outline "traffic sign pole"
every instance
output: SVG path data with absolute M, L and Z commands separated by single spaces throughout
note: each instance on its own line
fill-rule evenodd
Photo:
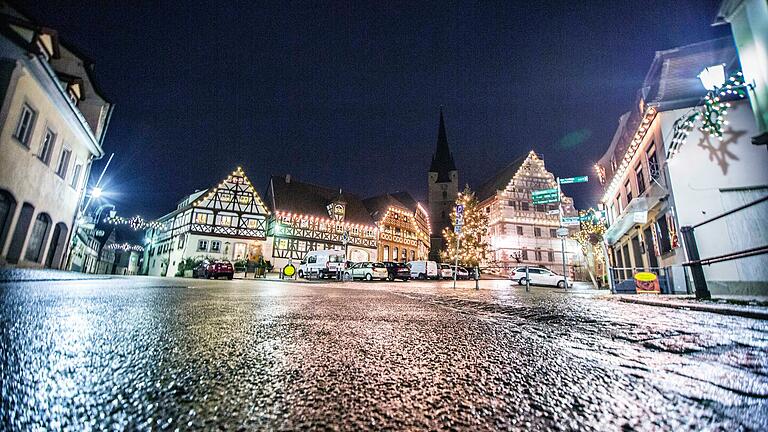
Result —
M 563 266 L 563 272 L 565 288 L 567 291 L 568 287 L 567 268 L 566 262 L 565 245 L 565 239 L 564 235 L 561 239 L 562 258 Z M 558 202 L 560 227 L 564 229 L 563 221 L 563 217 L 561 185 L 560 179 L 558 176 L 557 181 Z
M 458 228 L 456 235 L 457 238 L 456 249 L 455 265 L 453 273 L 453 288 L 456 288 L 457 275 L 458 269 L 458 262 L 460 243 L 460 238 L 463 225 L 463 215 L 464 205 L 456 205 L 456 228 Z

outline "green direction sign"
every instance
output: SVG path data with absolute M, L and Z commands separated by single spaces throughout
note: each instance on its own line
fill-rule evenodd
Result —
M 547 189 L 532 191 L 531 195 L 534 199 L 539 196 L 557 194 L 557 188 L 549 188 L 551 189 Z
M 580 220 L 580 217 L 576 216 L 577 217 L 563 217 L 561 222 L 565 225 L 572 225 L 579 224 Z
M 533 203 L 534 205 L 543 204 L 555 203 L 559 202 L 559 200 L 557 196 L 548 196 L 544 197 L 538 197 L 533 199 Z
M 588 176 L 576 176 L 578 177 L 564 178 L 559 179 L 560 184 L 568 184 L 577 183 L 588 182 Z

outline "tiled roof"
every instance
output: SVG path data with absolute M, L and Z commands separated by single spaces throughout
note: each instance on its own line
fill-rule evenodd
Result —
M 417 203 L 408 192 L 396 192 L 391 194 L 388 193 L 373 197 L 368 198 L 362 201 L 364 204 L 373 218 L 373 219 L 378 220 L 381 214 L 383 214 L 390 207 L 397 207 L 412 212 L 416 212 Z
M 277 212 L 287 212 L 323 218 L 330 218 L 327 208 L 328 204 L 338 200 L 346 203 L 345 222 L 357 224 L 372 225 L 374 221 L 362 201 L 357 195 L 346 192 L 339 194 L 340 190 L 312 184 L 300 182 L 289 176 L 271 176 L 269 192 L 269 203 L 273 205 L 273 209 Z
M 442 109 L 441 109 L 440 113 L 438 135 L 436 148 L 436 152 L 433 156 L 429 171 L 437 173 L 437 182 L 443 183 L 452 181 L 451 180 L 449 173 L 456 170 L 455 162 L 448 146 L 447 137 Z
M 485 182 L 477 189 L 476 194 L 477 199 L 481 202 L 495 195 L 497 191 L 504 190 L 514 176 L 528 157 L 528 153 L 527 153 L 520 156 Z

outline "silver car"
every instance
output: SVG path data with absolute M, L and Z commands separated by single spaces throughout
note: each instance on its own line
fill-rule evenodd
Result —
M 360 262 L 352 265 L 345 270 L 344 277 L 345 280 L 363 279 L 369 281 L 376 279 L 385 280 L 388 278 L 388 272 L 386 266 L 380 262 Z

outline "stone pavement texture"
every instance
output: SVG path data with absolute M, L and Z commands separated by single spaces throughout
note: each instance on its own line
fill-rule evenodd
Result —
M 473 290 L 474 282 L 460 282 L 457 290 L 449 282 L 347 283 L 305 284 L 247 280 L 217 281 L 119 277 L 110 280 L 0 283 L 0 430 L 111 428 L 115 429 L 398 430 L 724 430 L 768 430 L 768 322 L 760 320 L 612 301 L 604 292 L 532 288 L 530 293 L 505 281 L 483 281 L 481 291 Z

